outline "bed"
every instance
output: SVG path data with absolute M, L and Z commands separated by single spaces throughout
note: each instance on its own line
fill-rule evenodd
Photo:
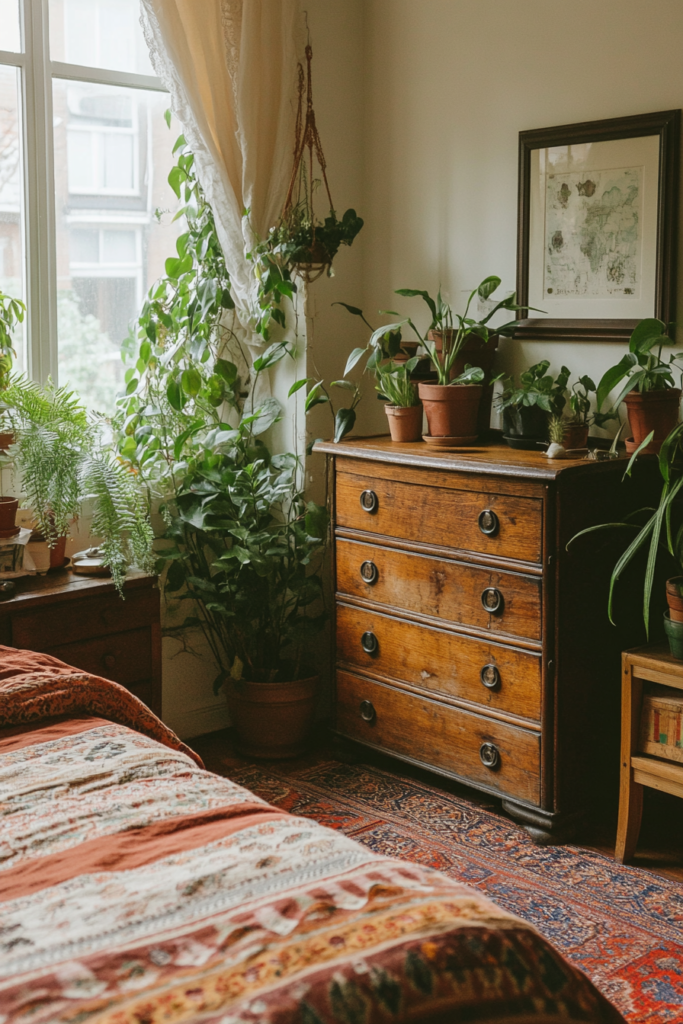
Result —
M 505 1022 L 618 1024 L 624 1018 L 530 926 L 504 912 L 476 892 L 429 869 L 376 855 L 342 834 L 280 811 L 230 781 L 205 771 L 199 758 L 132 695 L 116 684 L 80 672 L 46 656 L 0 647 L 0 1024 L 182 1024 L 388 1024 L 392 1022 Z

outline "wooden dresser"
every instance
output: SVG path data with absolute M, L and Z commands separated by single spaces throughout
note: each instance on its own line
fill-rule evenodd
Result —
M 593 538 L 565 551 L 566 542 L 582 527 L 622 517 L 630 501 L 643 504 L 643 479 L 621 484 L 625 462 L 549 461 L 542 454 L 512 450 L 501 443 L 451 453 L 419 444 L 396 444 L 382 437 L 338 443 L 318 442 L 314 450 L 332 456 L 336 595 L 336 731 L 341 735 L 504 798 L 503 808 L 525 823 L 539 843 L 570 834 L 606 761 L 613 756 L 615 800 L 619 726 L 619 654 L 626 636 L 608 623 L 605 610 L 610 561 Z
M 125 600 L 121 599 L 110 580 L 75 575 L 67 570 L 54 570 L 45 575 L 17 579 L 17 595 L 0 603 L 0 644 L 50 654 L 77 668 L 122 684 L 145 703 L 157 714 L 161 716 L 161 652 L 160 597 L 155 578 L 139 573 L 130 573 L 124 585 Z

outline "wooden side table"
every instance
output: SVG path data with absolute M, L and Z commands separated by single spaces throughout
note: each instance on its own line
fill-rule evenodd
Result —
M 75 667 L 120 683 L 150 707 L 157 715 L 161 715 L 161 652 L 160 593 L 154 577 L 134 572 L 129 574 L 124 585 L 124 601 L 117 593 L 111 579 L 80 576 L 64 569 L 51 571 L 44 576 L 22 577 L 17 580 L 17 593 L 13 598 L 0 602 L 0 644 L 50 654 Z
M 641 826 L 644 786 L 683 797 L 683 764 L 638 753 L 643 691 L 643 682 L 652 682 L 683 691 L 683 662 L 672 657 L 666 644 L 625 652 L 622 657 L 621 767 L 618 828 L 615 855 L 618 862 L 627 863 L 633 858 Z

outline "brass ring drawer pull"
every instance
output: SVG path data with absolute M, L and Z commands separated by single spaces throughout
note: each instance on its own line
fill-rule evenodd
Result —
M 498 748 L 492 743 L 486 742 L 480 748 L 480 758 L 484 766 L 492 770 L 496 770 L 500 765 L 500 754 Z
M 378 649 L 378 642 L 375 634 L 371 631 L 367 631 L 362 634 L 361 641 L 361 645 L 364 652 L 371 655 L 376 653 Z
M 483 666 L 480 672 L 480 679 L 482 684 L 489 689 L 493 690 L 499 688 L 501 681 L 499 669 L 494 664 L 488 664 Z
M 501 591 L 494 587 L 488 587 L 482 592 L 481 599 L 482 605 L 485 611 L 492 614 L 502 613 L 504 601 Z
M 500 524 L 496 513 L 489 509 L 483 509 L 478 516 L 478 523 L 480 531 L 485 535 L 492 536 L 498 532 Z
M 376 717 L 376 712 L 372 703 L 367 700 L 363 700 L 360 704 L 360 715 L 363 720 L 369 723 L 375 722 Z
M 364 561 L 360 567 L 360 576 L 365 583 L 372 585 L 376 583 L 379 575 L 377 567 L 373 561 Z
M 377 496 L 375 492 L 371 490 L 365 490 L 361 492 L 360 501 L 361 508 L 368 513 L 372 513 L 376 512 L 379 504 Z

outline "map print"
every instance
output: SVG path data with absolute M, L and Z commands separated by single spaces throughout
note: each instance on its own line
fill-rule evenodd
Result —
M 546 179 L 546 203 L 544 292 L 557 298 L 580 297 L 639 296 L 642 231 L 641 227 L 642 167 L 549 174 Z

